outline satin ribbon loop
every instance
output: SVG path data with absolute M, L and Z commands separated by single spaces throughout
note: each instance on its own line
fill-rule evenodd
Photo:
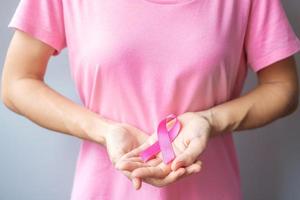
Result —
M 157 141 L 146 149 L 140 153 L 140 155 L 144 162 L 145 162 L 153 158 L 157 153 L 162 152 L 163 162 L 167 164 L 175 158 L 175 154 L 172 146 L 172 142 L 177 136 L 179 132 L 181 125 L 175 114 L 169 114 L 165 119 L 161 120 L 157 128 L 157 135 L 158 141 Z M 167 123 L 173 120 L 175 118 L 175 122 L 169 130 L 167 128 Z

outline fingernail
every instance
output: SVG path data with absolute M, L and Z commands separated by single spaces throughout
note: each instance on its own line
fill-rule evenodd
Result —
M 137 190 L 139 189 L 138 182 L 139 181 L 135 178 L 132 179 L 134 188 Z
M 201 170 L 200 166 L 199 168 L 194 169 L 194 171 L 192 172 L 197 173 L 201 171 Z
M 137 186 L 136 181 L 134 177 L 132 180 L 132 183 L 135 190 L 137 188 L 136 184 Z

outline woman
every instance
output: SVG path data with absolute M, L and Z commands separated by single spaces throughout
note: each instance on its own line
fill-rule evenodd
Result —
M 293 55 L 300 50 L 300 43 L 288 21 L 280 0 L 271 0 L 217 1 L 184 0 L 82 1 L 60 0 L 44 1 L 22 0 L 8 26 L 16 30 L 9 46 L 2 77 L 2 98 L 6 106 L 15 112 L 46 128 L 83 139 L 78 159 L 72 194 L 72 200 L 103 199 L 164 199 L 236 200 L 241 199 L 239 168 L 231 132 L 261 127 L 294 111 L 298 104 L 298 83 L 295 63 Z M 173 142 L 176 158 L 169 164 L 163 164 L 160 154 L 148 162 L 143 162 L 139 157 L 140 152 L 154 142 L 158 122 L 172 112 L 176 114 L 183 127 Z M 84 106 L 77 105 L 45 84 L 43 80 L 48 62 L 51 56 L 56 56 L 67 46 L 71 72 L 76 88 Z M 257 75 L 258 85 L 246 94 L 240 96 L 247 73 L 248 65 Z

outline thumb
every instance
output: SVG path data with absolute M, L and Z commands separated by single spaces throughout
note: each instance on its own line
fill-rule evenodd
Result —
M 135 178 L 132 179 L 133 187 L 137 190 L 139 190 L 141 187 L 142 183 L 140 178 L 133 177 Z
M 193 164 L 197 158 L 204 150 L 206 145 L 205 141 L 200 138 L 196 138 L 192 139 L 187 148 L 180 154 L 175 158 L 171 164 L 171 169 L 174 171 L 181 167 L 187 167 Z

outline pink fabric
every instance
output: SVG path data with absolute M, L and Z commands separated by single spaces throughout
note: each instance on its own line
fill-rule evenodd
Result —
M 22 0 L 9 25 L 26 32 L 56 49 L 54 55 L 58 55 L 63 48 L 68 47 L 71 72 L 79 95 L 85 107 L 107 118 L 132 124 L 150 134 L 154 131 L 159 120 L 171 113 L 178 115 L 187 111 L 200 111 L 240 96 L 247 72 L 247 63 L 256 72 L 273 63 L 296 53 L 300 48 L 300 43 L 289 23 L 279 0 L 206 0 L 104 0 L 98 1 L 86 0 L 82 1 L 76 0 Z M 164 188 L 158 188 L 145 184 L 139 192 L 134 190 L 129 180 L 113 167 L 104 148 L 93 142 L 83 141 L 78 159 L 71 200 L 105 199 L 114 200 L 125 199 L 136 200 L 180 200 L 184 199 L 219 200 L 241 200 L 240 176 L 235 147 L 231 133 L 210 140 L 205 151 L 201 156 L 203 168 L 200 173 L 190 176 Z
M 156 131 L 157 137 L 157 141 L 146 149 L 141 152 L 140 156 L 145 162 L 156 156 L 159 152 L 161 152 L 164 163 L 167 164 L 171 162 L 176 156 L 172 146 L 172 141 L 176 138 L 179 133 L 181 126 L 181 124 L 176 115 L 172 114 L 170 114 L 160 122 Z M 174 120 L 175 120 L 174 124 L 169 129 L 167 126 L 167 122 Z

